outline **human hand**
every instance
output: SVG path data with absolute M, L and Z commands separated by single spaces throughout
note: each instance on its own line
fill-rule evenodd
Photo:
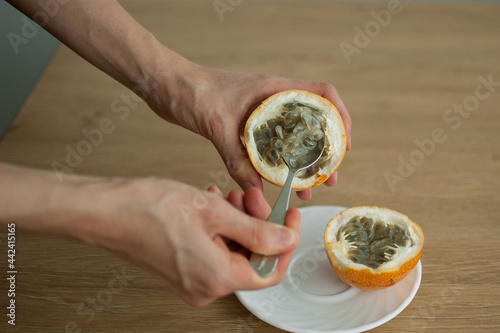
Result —
M 297 246 L 300 214 L 296 209 L 289 210 L 283 227 L 263 220 L 270 213 L 270 208 L 259 189 L 254 187 L 247 190 L 245 194 L 237 191 L 231 192 L 226 200 L 214 187 L 204 192 L 184 184 L 168 180 L 142 179 L 112 186 L 93 194 L 106 203 L 94 220 L 99 222 L 92 228 L 87 228 L 84 239 L 102 246 L 151 273 L 192 306 L 204 306 L 217 299 L 238 290 L 249 290 L 265 288 L 280 282 L 286 272 L 293 250 Z M 241 246 L 250 251 L 265 254 L 281 254 L 277 270 L 269 277 L 260 277 L 251 267 L 247 258 L 241 250 Z M 242 245 L 234 248 L 235 243 Z
M 276 76 L 232 72 L 212 69 L 194 64 L 164 46 L 149 32 L 131 17 L 120 5 L 117 1 L 72 1 L 59 8 L 59 19 L 48 21 L 44 28 L 91 63 L 131 89 L 146 101 L 155 112 L 168 121 L 178 124 L 209 139 L 219 152 L 230 174 L 244 190 L 252 186 L 263 188 L 261 178 L 252 166 L 240 141 L 243 126 L 250 113 L 265 99 L 275 93 L 290 89 L 302 89 L 321 95 L 332 102 L 338 109 L 344 121 L 348 139 L 348 150 L 350 146 L 351 119 L 335 88 L 331 84 L 281 78 Z M 42 2 L 11 0 L 10 2 L 28 16 L 33 18 L 39 12 L 44 10 Z M 311 195 L 311 190 L 297 192 L 302 199 L 308 199 Z M 330 187 L 336 183 L 336 173 L 324 183 Z
M 322 96 L 330 101 L 337 107 L 343 120 L 348 138 L 347 149 L 350 149 L 351 120 L 346 108 L 336 90 L 331 84 L 307 81 L 295 80 L 269 75 L 252 74 L 232 72 L 212 69 L 185 62 L 183 73 L 191 73 L 178 80 L 176 85 L 165 85 L 158 92 L 169 91 L 161 96 L 157 95 L 148 101 L 151 107 L 161 116 L 169 121 L 180 125 L 194 132 L 202 135 L 211 141 L 219 152 L 231 176 L 244 190 L 252 186 L 263 189 L 261 177 L 254 169 L 241 142 L 240 137 L 247 119 L 251 112 L 266 98 L 280 91 L 291 89 L 297 89 L 306 90 Z M 311 190 L 297 191 L 299 198 L 306 200 L 311 197 Z M 332 187 L 337 181 L 337 171 L 324 184 Z

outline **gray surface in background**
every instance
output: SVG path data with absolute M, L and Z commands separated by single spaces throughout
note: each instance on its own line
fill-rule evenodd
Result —
M 60 42 L 21 13 L 4 1 L 0 1 L 0 124 L 0 140 L 1 140 L 41 74 L 57 48 Z

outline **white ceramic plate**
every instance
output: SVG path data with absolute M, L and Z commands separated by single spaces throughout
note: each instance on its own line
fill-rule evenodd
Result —
M 422 268 L 420 261 L 407 277 L 395 285 L 385 289 L 374 291 L 367 291 L 352 287 L 339 280 L 331 267 L 325 252 L 323 240 L 324 230 L 328 221 L 346 208 L 335 206 L 313 206 L 299 209 L 302 215 L 300 237 L 300 243 L 295 252 L 283 282 L 276 286 L 256 291 L 242 291 L 236 292 L 237 297 L 246 308 L 260 319 L 276 327 L 296 333 L 339 332 L 346 333 L 367 331 L 383 324 L 395 317 L 411 302 L 420 285 Z

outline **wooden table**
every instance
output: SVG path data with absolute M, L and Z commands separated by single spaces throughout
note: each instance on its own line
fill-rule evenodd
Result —
M 270 73 L 297 78 L 331 82 L 337 87 L 353 118 L 352 147 L 340 168 L 338 184 L 334 188 L 318 187 L 308 203 L 292 198 L 291 205 L 297 207 L 316 205 L 380 205 L 404 212 L 423 227 L 426 239 L 422 260 L 423 274 L 422 284 L 413 302 L 396 318 L 373 332 L 496 332 L 500 331 L 500 118 L 500 86 L 495 86 L 476 89 L 489 75 L 495 83 L 500 81 L 500 6 L 496 4 L 404 3 L 380 24 L 369 11 L 387 9 L 387 3 L 297 2 L 264 2 L 244 1 L 219 18 L 211 1 L 123 1 L 124 6 L 165 44 L 194 61 L 210 66 L 240 71 Z M 17 326 L 7 326 L 5 313 L 0 323 L 2 332 L 79 332 L 140 332 L 276 332 L 280 331 L 250 315 L 234 296 L 228 296 L 203 309 L 190 308 L 146 273 L 102 250 L 71 241 L 18 234 Z M 0 146 L 0 161 L 50 170 L 52 161 L 64 161 L 67 145 L 72 147 L 83 139 L 82 129 L 95 128 L 103 117 L 111 118 L 117 128 L 73 171 L 82 174 L 169 177 L 200 187 L 213 182 L 212 174 L 225 175 L 224 165 L 209 142 L 182 129 L 163 122 L 142 103 L 130 108 L 130 114 L 123 120 L 111 111 L 111 103 L 131 93 L 67 49 L 61 47 Z M 110 295 L 106 291 L 115 274 L 123 272 L 129 277 L 123 290 Z M 6 260 L 1 259 L 1 309 L 6 307 Z M 273 203 L 278 193 L 277 188 L 266 184 L 266 197 Z M 355 27 L 368 28 L 368 37 L 356 37 Z M 450 110 L 454 104 L 464 105 L 462 115 Z M 1 231 L 1 247 L 6 253 L 6 233 Z M 98 296 L 101 300 L 93 311 L 88 304 Z M 232 181 L 222 188 L 226 193 L 237 186 Z M 348 62 L 340 46 L 352 53 Z

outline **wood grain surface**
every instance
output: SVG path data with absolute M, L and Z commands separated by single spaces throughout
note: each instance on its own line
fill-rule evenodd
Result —
M 330 82 L 337 87 L 353 119 L 352 146 L 339 170 L 339 183 L 332 188 L 321 187 L 314 190 L 312 200 L 304 202 L 292 197 L 291 206 L 300 207 L 315 205 L 379 205 L 403 212 L 422 226 L 426 239 L 422 258 L 423 270 L 422 284 L 414 300 L 401 314 L 373 332 L 500 332 L 500 97 L 500 6 L 496 4 L 430 3 L 402 3 L 398 14 L 393 14 L 385 27 L 377 29 L 372 11 L 387 9 L 387 2 L 354 3 L 297 1 L 289 2 L 243 1 L 220 19 L 210 1 L 122 1 L 128 11 L 170 48 L 203 65 L 238 71 L 269 73 L 296 78 Z M 130 95 L 129 91 L 62 46 L 42 77 L 0 146 L 0 161 L 49 170 L 53 161 L 64 162 L 67 146 L 74 147 L 84 138 L 82 130 L 96 128 L 103 117 L 111 119 L 116 128 L 74 169 L 75 173 L 115 176 L 151 176 L 173 178 L 202 188 L 216 181 L 225 193 L 237 187 L 228 177 L 221 159 L 208 141 L 181 128 L 162 122 L 143 102 L 127 106 L 120 100 Z M 72 241 L 19 234 L 17 241 L 17 318 L 15 327 L 6 324 L 6 230 L 0 234 L 1 245 L 0 332 L 90 332 L 276 332 L 280 330 L 256 319 L 231 295 L 201 309 L 190 308 L 148 274 L 103 250 Z M 343 43 L 355 46 L 356 27 L 374 29 L 348 61 L 339 46 Z M 265 194 L 271 204 L 276 199 L 279 189 L 266 183 Z M 117 274 L 125 276 L 124 287 L 107 293 Z M 497 85 L 479 88 L 480 98 L 475 97 L 477 86 L 490 77 Z M 112 112 L 112 104 L 128 107 L 121 113 Z M 464 105 L 462 115 L 452 110 Z M 88 305 L 92 299 L 100 299 L 94 307 Z M 430 143 L 437 130 L 439 139 Z M 426 143 L 425 149 L 419 147 L 418 142 Z

